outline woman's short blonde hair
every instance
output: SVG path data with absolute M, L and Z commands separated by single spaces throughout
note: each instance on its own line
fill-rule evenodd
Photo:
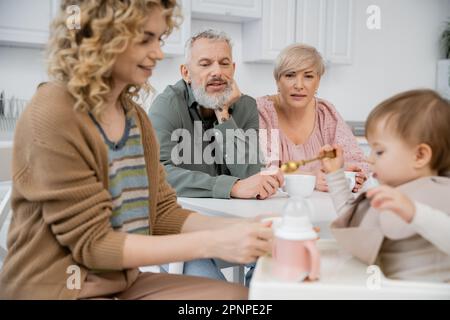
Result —
M 273 74 L 276 81 L 278 81 L 284 74 L 295 71 L 303 70 L 311 67 L 315 69 L 319 77 L 323 75 L 325 70 L 325 65 L 323 59 L 321 55 L 314 47 L 304 44 L 296 43 L 289 46 L 282 50 L 276 59 Z
M 51 79 L 64 84 L 75 100 L 75 110 L 92 112 L 95 116 L 100 116 L 105 106 L 106 95 L 112 90 L 112 80 L 111 73 L 116 60 L 119 54 L 125 51 L 128 45 L 143 35 L 143 30 L 146 19 L 152 10 L 158 7 L 162 8 L 166 18 L 167 27 L 166 36 L 170 34 L 173 28 L 179 24 L 179 8 L 175 0 L 62 0 L 58 14 L 52 23 L 50 38 L 47 49 L 48 73 Z M 152 87 L 145 85 L 129 84 L 121 94 L 120 98 L 126 105 L 143 89 L 148 90 Z M 79 26 L 72 27 L 67 24 L 69 16 L 65 9 L 75 5 L 80 16 L 80 22 Z

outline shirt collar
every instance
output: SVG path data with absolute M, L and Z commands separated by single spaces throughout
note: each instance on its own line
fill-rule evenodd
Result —
M 196 107 L 198 106 L 198 102 L 195 99 L 194 95 L 192 91 L 191 85 L 186 82 L 183 80 L 181 81 L 184 81 L 186 87 L 187 97 L 188 106 L 189 108 Z

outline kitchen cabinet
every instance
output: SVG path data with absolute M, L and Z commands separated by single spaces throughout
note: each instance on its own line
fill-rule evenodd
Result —
M 41 0 L 37 1 L 29 0 L 0 0 L 0 45 L 27 47 L 35 47 L 42 48 L 47 44 L 49 36 L 50 24 L 58 11 L 60 0 Z M 164 53 L 168 56 L 184 55 L 184 45 L 190 35 L 191 15 L 190 17 L 191 4 L 191 0 L 179 0 L 183 13 L 183 22 L 179 28 L 174 30 L 170 36 L 165 40 L 165 44 L 163 48 Z
M 179 56 L 184 54 L 184 46 L 191 33 L 191 18 L 199 18 L 242 22 L 242 39 L 243 61 L 248 62 L 272 62 L 283 48 L 295 42 L 300 42 L 312 45 L 320 51 L 327 62 L 338 64 L 350 64 L 352 60 L 353 0 L 179 0 L 183 14 L 183 22 L 179 29 L 175 29 L 165 43 L 163 50 L 167 56 Z M 49 26 L 57 10 L 59 0 L 1 0 L 0 5 L 0 45 L 8 45 L 38 47 L 43 47 L 47 42 L 49 34 Z
M 353 14 L 353 0 L 263 0 L 263 14 L 261 20 L 245 22 L 242 29 L 244 62 L 273 62 L 275 58 L 283 48 L 295 42 L 305 43 L 316 47 L 327 63 L 340 64 L 350 64 L 352 60 Z
M 327 0 L 327 29 L 326 52 L 325 57 L 330 63 L 339 64 L 351 64 L 352 60 L 352 49 L 353 27 L 353 0 Z
M 247 62 L 272 62 L 283 48 L 289 44 L 293 43 L 295 39 L 295 30 L 293 27 L 295 23 L 296 0 L 284 0 L 280 1 L 268 0 L 262 0 L 262 18 L 257 20 L 244 23 L 242 27 L 242 38 L 243 60 Z
M 162 49 L 165 54 L 170 57 L 178 56 L 182 56 L 184 53 L 184 47 L 186 42 L 191 34 L 191 0 L 179 0 L 178 3 L 180 4 L 183 17 L 182 23 L 179 28 L 175 28 L 169 37 L 164 41 L 165 43 Z
M 239 22 L 262 18 L 262 0 L 192 0 L 192 17 L 194 18 L 211 20 L 211 19 L 224 21 Z
M 295 42 L 305 43 L 315 47 L 323 56 L 325 56 L 326 36 L 326 8 L 327 0 L 297 0 L 295 28 Z
M 49 26 L 52 19 L 57 11 L 59 2 L 58 0 L 41 0 L 37 1 L 27 0 L 0 0 L 0 45 L 10 45 L 30 47 L 42 47 L 47 43 L 49 35 Z

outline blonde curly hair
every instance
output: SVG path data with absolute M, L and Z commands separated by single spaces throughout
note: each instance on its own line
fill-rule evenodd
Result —
M 105 107 L 106 95 L 111 91 L 112 85 L 111 73 L 118 55 L 126 50 L 129 44 L 143 35 L 143 29 L 145 21 L 151 11 L 157 7 L 163 8 L 167 26 L 166 37 L 181 23 L 181 15 L 176 0 L 62 0 L 58 15 L 52 23 L 50 38 L 47 49 L 48 74 L 51 79 L 64 84 L 75 100 L 74 108 L 79 111 L 92 112 L 96 117 L 100 117 Z M 119 98 L 126 107 L 138 96 L 139 91 L 143 89 L 148 92 L 151 88 L 149 84 L 142 85 L 130 84 L 122 92 Z M 80 23 L 79 28 L 69 28 L 67 24 L 68 15 L 65 9 L 74 5 L 79 7 Z

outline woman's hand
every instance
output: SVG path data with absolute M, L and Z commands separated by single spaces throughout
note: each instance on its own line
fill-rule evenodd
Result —
M 327 173 L 331 173 L 343 168 L 344 164 L 343 150 L 340 146 L 336 145 L 330 146 L 331 145 L 326 145 L 321 148 L 321 149 L 319 153 L 319 156 L 323 156 L 327 151 L 331 151 L 336 150 L 336 157 L 334 158 L 330 158 L 326 157 L 321 160 L 322 166 L 326 174 Z
M 381 211 L 384 210 L 389 210 L 395 213 L 402 218 L 405 222 L 409 223 L 413 220 L 415 213 L 415 206 L 413 202 L 408 197 L 398 190 L 388 186 L 384 185 L 372 189 L 367 192 L 367 196 L 371 201 L 371 206 L 376 209 Z
M 273 234 L 271 226 L 272 221 L 262 222 L 253 222 L 249 221 L 232 225 L 228 227 L 214 231 L 214 236 L 211 240 L 210 247 L 210 252 L 206 254 L 209 257 L 216 257 L 231 262 L 246 264 L 256 261 L 257 258 L 272 252 L 272 244 Z

